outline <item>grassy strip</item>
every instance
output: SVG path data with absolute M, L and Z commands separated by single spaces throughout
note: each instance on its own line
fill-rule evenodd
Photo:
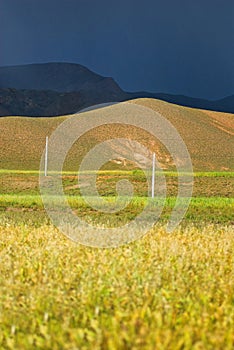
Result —
M 114 226 L 124 224 L 135 218 L 143 209 L 147 198 L 141 197 L 136 197 L 123 209 L 114 213 L 107 212 L 109 208 L 114 209 L 115 197 L 105 197 L 106 204 L 100 206 L 98 211 L 88 205 L 83 198 L 76 196 L 71 196 L 67 198 L 71 207 L 79 217 L 84 217 L 88 220 L 97 222 L 103 224 L 112 222 Z M 188 222 L 201 225 L 205 223 L 221 223 L 233 226 L 234 222 L 233 214 L 234 208 L 234 198 L 210 197 L 212 198 L 192 198 L 187 212 L 183 220 L 184 225 Z M 25 196 L 19 195 L 5 195 L 0 198 L 1 223 L 14 222 L 24 222 L 28 220 L 38 226 L 42 223 L 49 221 L 45 211 L 40 195 Z M 176 197 L 167 197 L 160 219 L 161 223 L 169 220 L 176 201 Z M 153 217 L 159 205 L 163 203 L 158 199 L 154 200 L 150 200 L 151 204 L 146 214 Z M 59 205 L 58 197 L 52 195 L 51 204 L 57 211 L 61 210 Z
M 139 170 L 97 170 L 99 171 L 94 170 L 90 170 L 88 171 L 77 172 L 73 171 L 63 171 L 62 174 L 65 175 L 70 175 L 77 176 L 79 172 L 79 174 L 95 174 L 97 173 L 101 175 L 132 175 L 134 174 L 139 175 L 143 175 L 143 171 Z M 175 171 L 163 171 L 162 174 L 166 176 L 175 177 L 180 176 L 178 175 L 185 176 L 189 176 L 193 175 L 195 177 L 234 177 L 234 172 L 230 171 L 219 172 L 213 171 L 215 172 L 197 172 L 189 173 L 187 172 L 179 173 Z M 39 175 L 39 170 L 16 170 L 0 169 L 0 174 L 30 174 Z M 51 171 L 49 174 L 57 174 L 58 172 Z M 156 173 L 160 175 L 161 171 L 160 171 Z
M 13 207 L 22 207 L 28 208 L 35 207 L 39 209 L 43 207 L 42 199 L 40 195 L 21 195 L 7 194 L 0 197 L 0 205 L 2 208 L 6 208 L 10 206 Z M 234 198 L 210 197 L 202 197 L 198 198 L 191 198 L 191 205 L 195 205 L 200 206 L 204 208 L 209 208 L 213 206 L 220 207 L 234 206 Z M 79 196 L 71 196 L 67 198 L 69 198 L 69 202 L 72 207 L 85 206 L 85 202 L 83 198 Z M 147 197 L 134 197 L 131 205 L 142 206 L 146 201 Z M 166 205 L 172 207 L 174 206 L 177 197 L 166 197 Z M 116 197 L 105 197 L 105 201 L 110 204 L 116 202 Z M 155 199 L 150 199 L 151 202 L 157 204 L 161 200 Z M 51 196 L 51 200 L 56 202 L 56 196 Z

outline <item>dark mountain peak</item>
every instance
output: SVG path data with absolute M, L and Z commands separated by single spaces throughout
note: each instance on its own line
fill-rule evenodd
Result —
M 87 68 L 79 64 L 69 63 L 54 62 L 50 63 L 34 64 L 15 66 L 0 67 L 0 88 L 10 88 L 34 90 L 51 90 L 59 92 L 70 92 L 79 91 L 83 88 L 85 84 L 95 84 L 103 80 L 104 77 L 93 72 Z

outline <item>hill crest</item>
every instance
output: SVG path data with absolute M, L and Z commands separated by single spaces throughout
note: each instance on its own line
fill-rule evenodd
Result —
M 222 113 L 200 110 L 174 105 L 163 101 L 152 99 L 137 99 L 129 102 L 144 106 L 158 112 L 172 123 L 183 139 L 191 156 L 195 171 L 234 171 L 234 159 L 233 155 L 234 143 L 234 114 Z M 50 135 L 57 126 L 70 116 L 64 116 L 55 118 L 36 118 L 18 117 L 0 118 L 0 125 L 1 135 L 0 144 L 1 154 L 0 165 L 2 169 L 25 169 L 38 170 L 41 156 L 45 145 L 45 137 Z M 77 166 L 79 161 L 87 150 L 87 148 L 104 140 L 118 137 L 138 140 L 146 147 L 150 146 L 155 151 L 163 169 L 169 170 L 173 169 L 173 164 L 165 149 L 157 141 L 153 140 L 146 134 L 138 134 L 134 128 L 130 127 L 127 129 L 122 126 L 109 125 L 105 127 L 94 130 L 83 137 L 80 144 L 75 144 L 73 150 L 69 153 L 66 170 L 77 170 Z M 123 146 L 119 145 L 120 158 L 124 158 Z M 115 105 L 107 107 L 114 112 Z

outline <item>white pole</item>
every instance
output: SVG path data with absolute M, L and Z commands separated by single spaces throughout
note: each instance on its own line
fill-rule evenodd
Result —
M 155 186 L 155 153 L 153 153 L 152 166 L 152 198 L 154 198 Z
M 45 155 L 45 164 L 44 175 L 47 176 L 48 162 L 48 136 L 46 136 L 46 140 Z

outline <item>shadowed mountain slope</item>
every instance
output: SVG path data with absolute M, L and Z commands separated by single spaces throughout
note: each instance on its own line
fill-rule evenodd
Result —
M 51 90 L 59 92 L 70 92 L 88 89 L 92 86 L 98 85 L 99 83 L 108 78 L 105 78 L 91 71 L 82 65 L 67 63 L 46 63 L 44 64 L 33 64 L 17 66 L 0 67 L 0 88 L 13 88 L 21 90 Z

